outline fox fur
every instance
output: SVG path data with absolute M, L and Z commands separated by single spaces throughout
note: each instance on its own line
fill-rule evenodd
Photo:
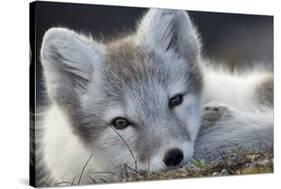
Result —
M 141 170 L 159 171 L 182 166 L 186 164 L 193 158 L 209 161 L 217 160 L 221 157 L 219 151 L 229 152 L 234 144 L 248 151 L 262 151 L 261 144 L 264 148 L 273 146 L 273 73 L 265 69 L 250 69 L 246 72 L 231 72 L 210 63 L 201 56 L 201 42 L 197 31 L 188 14 L 183 10 L 150 9 L 140 21 L 135 32 L 123 38 L 104 43 L 66 28 L 51 28 L 44 35 L 41 51 L 41 61 L 43 68 L 47 93 L 50 103 L 41 114 L 40 121 L 36 122 L 35 131 L 35 150 L 36 186 L 53 186 L 57 183 L 66 181 L 81 184 L 88 184 L 91 177 L 97 179 L 102 178 L 110 182 L 121 181 L 124 165 Z M 169 150 L 177 148 L 182 152 L 182 159 L 177 165 L 169 167 L 163 163 L 163 159 Z M 124 117 L 130 121 L 130 125 L 124 129 L 117 129 L 112 126 L 112 120 L 117 117 Z M 179 94 L 183 96 L 182 103 L 174 107 L 169 107 L 169 100 Z

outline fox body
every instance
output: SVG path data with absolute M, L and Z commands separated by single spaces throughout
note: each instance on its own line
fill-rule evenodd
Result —
M 78 184 L 87 184 L 90 178 L 103 178 L 108 181 L 119 181 L 123 178 L 121 173 L 125 166 L 141 170 L 160 171 L 185 165 L 193 157 L 210 161 L 220 158 L 217 149 L 222 148 L 226 151 L 230 148 L 225 144 L 236 143 L 248 150 L 257 150 L 260 143 L 272 146 L 273 125 L 272 90 L 273 81 L 272 74 L 261 69 L 245 73 L 232 73 L 216 68 L 212 68 L 202 58 L 200 52 L 201 44 L 196 30 L 186 12 L 180 10 L 150 9 L 141 20 L 135 33 L 123 38 L 106 43 L 102 43 L 65 28 L 52 28 L 47 31 L 43 39 L 41 51 L 41 60 L 43 67 L 47 92 L 50 103 L 35 131 L 37 136 L 36 141 L 36 186 L 53 185 L 59 182 L 74 180 Z

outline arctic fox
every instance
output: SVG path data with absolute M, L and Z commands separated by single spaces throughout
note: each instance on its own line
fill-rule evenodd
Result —
M 270 147 L 273 145 L 273 74 L 263 69 L 254 69 L 246 73 L 232 73 L 217 67 L 213 67 L 200 56 L 201 44 L 198 34 L 187 13 L 182 10 L 150 9 L 140 21 L 135 33 L 131 34 L 126 37 L 106 43 L 102 43 L 66 28 L 51 28 L 44 35 L 41 51 L 41 60 L 43 67 L 47 92 L 50 102 L 40 122 L 36 126 L 36 186 L 51 186 L 57 183 L 67 181 L 79 184 L 87 184 L 91 178 L 102 178 L 110 182 L 122 180 L 122 172 L 125 166 L 140 170 L 161 171 L 186 165 L 193 158 L 199 158 L 208 161 L 219 159 L 218 149 L 228 151 L 232 144 L 237 144 L 246 150 L 252 151 L 261 150 L 260 144 Z

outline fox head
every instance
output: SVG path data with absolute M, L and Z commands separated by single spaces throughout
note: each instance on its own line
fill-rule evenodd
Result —
M 120 169 L 126 165 L 133 167 L 137 165 L 139 169 L 148 169 L 155 171 L 176 167 L 186 164 L 191 158 L 193 154 L 193 147 L 199 127 L 200 118 L 202 81 L 199 63 L 200 55 L 200 43 L 195 29 L 186 11 L 161 9 L 150 9 L 139 23 L 136 32 L 124 38 L 107 43 L 101 43 L 65 28 L 52 28 L 47 31 L 43 39 L 41 57 L 46 83 L 47 92 L 53 104 L 59 107 L 71 124 L 73 131 L 89 151 L 94 152 L 94 159 L 107 170 Z

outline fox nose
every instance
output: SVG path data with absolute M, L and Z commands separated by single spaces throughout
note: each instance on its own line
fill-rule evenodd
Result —
M 175 149 L 171 149 L 167 151 L 164 157 L 163 162 L 164 162 L 166 166 L 170 167 L 179 165 L 183 159 L 184 158 L 183 151 L 177 148 L 173 148 Z

